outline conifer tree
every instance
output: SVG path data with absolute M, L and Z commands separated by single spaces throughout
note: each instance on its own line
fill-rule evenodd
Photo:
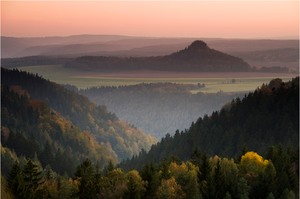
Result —
M 36 163 L 29 159 L 26 164 L 23 170 L 24 177 L 25 191 L 25 196 L 28 198 L 34 198 L 34 195 L 39 185 L 43 183 L 42 171 L 41 169 Z

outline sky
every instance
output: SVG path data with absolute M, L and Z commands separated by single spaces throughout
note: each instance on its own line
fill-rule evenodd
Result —
M 27 37 L 62 36 L 82 34 L 121 35 L 139 36 L 162 37 L 197 37 L 220 38 L 299 38 L 299 0 L 289 1 L 220 1 L 111 1 L 10 1 L 1 1 L 1 36 Z

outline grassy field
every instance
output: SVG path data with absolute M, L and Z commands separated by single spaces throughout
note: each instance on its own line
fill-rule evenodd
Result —
M 199 75 L 199 77 L 191 76 L 193 77 L 181 77 L 169 75 L 165 75 L 168 77 L 161 77 L 164 75 L 157 75 L 160 77 L 136 77 L 125 75 L 116 74 L 115 77 L 113 74 L 107 75 L 90 73 L 86 72 L 85 73 L 66 68 L 59 65 L 49 65 L 45 66 L 33 66 L 19 67 L 19 69 L 33 73 L 36 73 L 51 81 L 61 84 L 69 84 L 77 86 L 79 88 L 86 88 L 96 86 L 109 86 L 132 85 L 142 83 L 149 83 L 166 82 L 181 83 L 185 84 L 189 83 L 193 84 L 204 83 L 206 88 L 191 91 L 194 93 L 201 92 L 213 93 L 218 92 L 245 92 L 252 91 L 259 87 L 264 83 L 268 83 L 271 79 L 280 78 L 286 81 L 290 80 L 294 75 L 281 75 L 283 74 L 273 75 L 257 74 L 249 73 L 241 75 L 237 73 L 225 73 L 222 78 L 222 73 L 218 73 L 215 78 L 211 72 L 206 78 L 205 75 Z

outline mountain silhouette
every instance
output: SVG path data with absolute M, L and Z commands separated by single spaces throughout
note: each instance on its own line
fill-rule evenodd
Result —
M 82 56 L 75 58 L 67 57 L 69 58 L 57 57 L 38 56 L 19 58 L 7 59 L 3 60 L 3 66 L 7 67 L 19 65 L 35 65 L 49 62 L 54 64 L 59 63 L 67 67 L 75 69 L 93 72 L 100 72 L 145 71 L 157 71 L 180 72 L 244 72 L 251 71 L 250 65 L 240 58 L 210 48 L 206 43 L 200 40 L 196 40 L 187 47 L 183 49 L 165 56 L 131 57 L 103 56 Z
M 196 71 L 223 72 L 244 71 L 248 71 L 252 68 L 246 62 L 241 59 L 224 53 L 210 48 L 208 46 L 204 41 L 197 40 L 192 43 L 186 48 L 170 55 L 166 56 L 165 58 L 169 63 L 173 60 L 176 64 L 176 69 L 179 70 Z

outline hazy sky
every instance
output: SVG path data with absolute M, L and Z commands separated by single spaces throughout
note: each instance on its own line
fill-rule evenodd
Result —
M 157 1 L 63 1 L 2 1 L 1 24 L 2 26 L 1 35 L 10 36 L 49 36 L 83 34 L 116 34 L 120 35 L 178 37 L 211 37 L 234 38 L 294 38 L 299 36 L 299 1 L 272 1 L 267 1 Z

